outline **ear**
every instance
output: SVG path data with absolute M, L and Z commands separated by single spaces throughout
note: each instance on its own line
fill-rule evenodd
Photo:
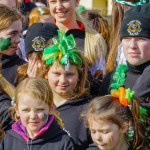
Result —
M 19 118 L 20 114 L 19 116 L 18 106 L 17 108 L 16 103 L 14 106 L 16 114 L 16 116 L 18 116 Z
M 44 77 L 47 81 L 48 79 L 48 75 L 47 73 Z
M 128 130 L 129 126 L 129 122 L 124 122 L 122 126 L 121 127 L 121 131 L 122 133 L 126 133 Z
M 79 7 L 78 6 L 80 2 L 80 0 L 75 0 L 76 2 L 75 3 L 75 7 Z

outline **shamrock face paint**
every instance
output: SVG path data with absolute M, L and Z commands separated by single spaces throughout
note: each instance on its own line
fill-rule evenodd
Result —
M 0 39 L 0 51 L 3 51 L 8 49 L 11 44 L 11 38 L 5 38 L 7 39 L 1 38 Z
M 44 121 L 48 119 L 49 115 L 44 113 L 43 116 L 42 122 L 43 121 Z

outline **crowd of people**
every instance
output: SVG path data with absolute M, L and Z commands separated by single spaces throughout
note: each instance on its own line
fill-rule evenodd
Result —
M 46 150 L 50 149 L 57 150 L 150 150 L 150 144 L 150 74 L 150 4 L 149 0 L 112 0 L 112 10 L 111 21 L 109 21 L 96 10 L 88 10 L 84 7 L 79 5 L 80 0 L 6 0 L 0 2 L 0 150 L 30 150 L 34 149 L 41 150 Z

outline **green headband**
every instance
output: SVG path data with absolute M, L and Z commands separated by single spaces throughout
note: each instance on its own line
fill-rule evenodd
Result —
M 8 49 L 11 44 L 11 38 L 3 39 L 5 38 L 0 38 L 0 51 L 3 51 Z
M 138 2 L 129 2 L 122 0 L 113 0 L 116 2 L 120 3 L 124 5 L 131 6 L 135 6 L 142 5 L 150 2 L 148 1 L 150 0 L 141 0 Z
M 53 39 L 54 43 L 52 46 L 45 48 L 43 54 L 42 58 L 45 62 L 46 60 L 46 64 L 50 65 L 56 60 L 54 59 L 58 59 L 59 63 L 63 65 L 65 65 L 65 70 L 67 70 L 68 72 L 70 65 L 70 61 L 74 64 L 78 65 L 79 64 L 81 68 L 82 66 L 82 59 L 80 55 L 79 56 L 78 52 L 81 52 L 75 48 L 76 44 L 73 35 L 71 34 L 68 36 L 66 36 L 65 32 L 59 31 L 58 29 L 58 38 Z

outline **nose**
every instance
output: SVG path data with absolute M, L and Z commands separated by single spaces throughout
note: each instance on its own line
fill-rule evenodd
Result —
M 19 44 L 20 42 L 20 34 L 16 35 L 14 42 Z
M 57 1 L 56 6 L 57 10 L 58 9 L 62 8 L 62 2 L 61 1 Z
M 59 80 L 61 84 L 62 83 L 65 83 L 66 82 L 66 78 L 65 75 L 61 75 Z
M 137 47 L 137 43 L 135 38 L 131 38 L 129 42 L 130 42 L 129 45 L 131 49 L 136 49 Z
M 95 135 L 96 142 L 97 141 L 102 141 L 102 137 L 100 133 L 97 132 Z
M 30 117 L 31 119 L 35 119 L 37 115 L 35 111 L 31 111 L 30 113 Z

